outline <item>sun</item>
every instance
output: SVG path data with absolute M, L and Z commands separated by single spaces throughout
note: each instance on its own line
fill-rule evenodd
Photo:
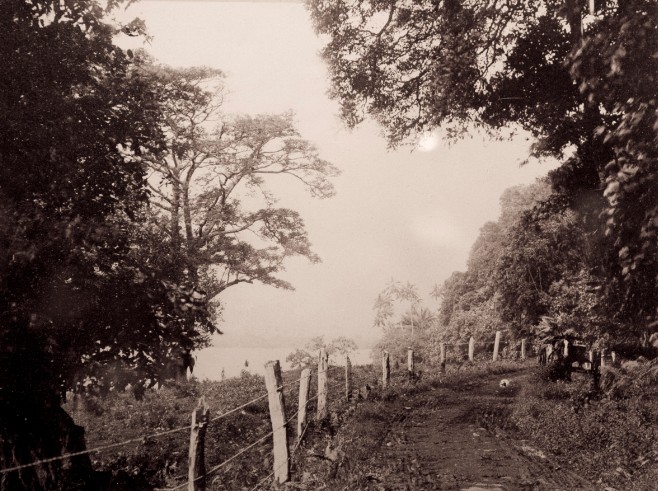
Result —
M 417 150 L 424 152 L 430 152 L 437 148 L 439 144 L 439 137 L 433 132 L 428 132 L 423 134 L 418 138 L 417 145 Z

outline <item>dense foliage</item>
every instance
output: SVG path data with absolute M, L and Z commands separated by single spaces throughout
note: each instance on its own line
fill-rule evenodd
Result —
M 560 328 L 586 330 L 588 334 L 645 341 L 658 320 L 658 300 L 656 156 L 658 149 L 658 5 L 650 0 L 623 0 L 598 3 L 579 0 L 516 2 L 494 1 L 313 0 L 308 3 L 317 31 L 328 38 L 323 54 L 331 72 L 333 96 L 340 102 L 346 122 L 353 127 L 369 114 L 383 126 L 393 146 L 424 132 L 439 129 L 450 138 L 478 125 L 499 136 L 521 127 L 535 137 L 532 156 L 560 158 L 561 166 L 550 173 L 551 197 L 544 196 L 531 212 L 502 234 L 506 244 L 495 264 L 469 264 L 469 273 L 448 280 L 444 301 L 464 303 L 462 324 L 476 323 L 468 317 L 478 318 L 493 328 L 502 319 L 518 332 L 536 326 L 544 315 L 557 315 Z M 483 232 L 479 246 L 494 247 L 502 232 L 493 226 Z M 495 269 L 494 281 L 474 281 Z M 444 321 L 453 322 L 450 312 L 450 307 L 443 308 Z
M 288 257 L 301 256 L 318 263 L 319 258 L 312 250 L 303 219 L 297 211 L 276 206 L 277 197 L 267 186 L 273 176 L 286 177 L 301 184 L 313 197 L 326 198 L 335 194 L 330 178 L 338 174 L 337 168 L 320 157 L 316 148 L 301 137 L 295 127 L 292 115 L 229 116 L 221 112 L 224 92 L 221 72 L 205 67 L 177 69 L 144 63 L 144 75 L 150 78 L 163 101 L 165 145 L 164 151 L 143 156 L 143 160 L 153 173 L 149 182 L 153 207 L 157 212 L 157 222 L 167 239 L 170 255 L 179 259 L 179 269 L 187 271 L 187 275 L 200 283 L 210 299 L 216 298 L 225 289 L 238 284 L 258 282 L 276 287 L 293 288 L 289 283 L 278 277 Z
M 550 213 L 541 213 L 552 190 L 546 180 L 540 180 L 533 184 L 508 189 L 501 198 L 501 215 L 498 221 L 485 224 L 470 253 L 467 271 L 454 273 L 439 289 L 441 297 L 440 319 L 446 338 L 466 340 L 471 336 L 481 339 L 491 338 L 494 331 L 507 331 L 514 337 L 542 337 L 559 334 L 578 335 L 590 341 L 600 340 L 606 343 L 616 329 L 608 314 L 619 304 L 603 302 L 603 277 L 595 275 L 600 261 L 600 244 L 587 234 L 575 212 L 568 208 Z
M 650 489 L 656 480 L 652 468 L 658 455 L 656 444 L 656 389 L 655 380 L 642 384 L 633 383 L 645 367 L 639 369 L 626 369 L 625 391 L 609 391 L 603 399 L 594 398 L 590 392 L 590 380 L 585 378 L 576 380 L 572 383 L 547 384 L 532 376 L 524 385 L 510 412 L 497 424 L 505 426 L 513 436 L 524 439 L 532 446 L 561 459 L 568 460 L 569 468 L 578 473 L 623 489 Z
M 0 77 L 0 345 L 0 431 L 3 442 L 0 464 L 5 467 L 80 449 L 84 444 L 82 434 L 59 407 L 62 393 L 85 381 L 107 387 L 117 383 L 109 368 L 122 364 L 141 380 L 154 373 L 167 354 L 169 342 L 181 339 L 175 322 L 184 317 L 203 318 L 203 300 L 189 284 L 164 281 L 157 267 L 144 262 L 144 245 L 134 246 L 142 231 L 138 225 L 146 202 L 145 169 L 127 158 L 125 153 L 158 152 L 162 144 L 159 106 L 151 88 L 135 73 L 130 54 L 114 46 L 113 37 L 119 31 L 138 35 L 140 22 L 119 26 L 107 23 L 103 18 L 118 2 L 108 2 L 107 11 L 96 1 L 9 0 L 0 4 L 0 57 L 3 67 Z M 58 462 L 39 472 L 29 469 L 2 477 L 2 489 L 73 489 L 86 481 L 89 468 L 83 457 L 64 469 Z

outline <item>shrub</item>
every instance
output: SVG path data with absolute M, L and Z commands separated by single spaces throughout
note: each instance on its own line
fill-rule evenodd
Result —
M 645 463 L 655 463 L 658 456 L 658 411 L 657 398 L 645 392 L 643 397 L 628 397 L 622 400 L 595 400 L 591 397 L 588 377 L 578 377 L 572 382 L 549 382 L 540 378 L 541 369 L 538 376 L 530 379 L 530 383 L 524 386 L 509 416 L 512 423 L 508 426 L 518 432 L 517 437 L 529 440 L 538 448 L 569 460 L 575 471 L 588 475 L 625 489 L 631 489 L 629 477 L 640 482 Z
M 568 362 L 564 359 L 560 358 L 541 367 L 538 373 L 540 379 L 544 381 L 550 381 L 550 382 L 570 380 L 570 368 Z
M 601 384 L 601 389 L 606 396 L 612 399 L 620 399 L 632 397 L 647 397 L 658 396 L 658 358 L 650 361 L 639 357 L 636 361 L 622 363 L 621 367 L 611 367 L 607 366 L 602 369 Z

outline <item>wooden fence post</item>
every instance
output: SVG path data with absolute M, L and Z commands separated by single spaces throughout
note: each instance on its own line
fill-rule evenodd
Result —
M 611 351 L 611 359 L 613 367 L 615 364 L 616 366 L 616 353 L 615 351 Z
M 188 491 L 205 491 L 206 487 L 205 446 L 205 436 L 209 420 L 210 410 L 206 403 L 205 398 L 201 397 L 197 406 L 192 412 L 192 416 L 188 468 Z
M 468 358 L 470 362 L 474 362 L 475 344 L 475 340 L 473 336 L 471 336 L 469 340 L 468 353 Z
M 600 359 L 600 365 L 601 367 L 605 367 L 605 363 L 606 349 L 601 349 L 600 354 L 601 354 Z
M 499 353 L 500 342 L 500 338 L 501 334 L 500 331 L 496 331 L 494 345 L 493 356 L 493 360 L 494 362 L 498 361 Z
M 328 414 L 327 405 L 328 378 L 328 356 L 325 349 L 321 349 L 319 355 L 318 378 L 318 402 L 317 406 L 316 419 L 320 421 L 326 418 Z
M 413 350 L 410 346 L 407 351 L 408 357 L 408 376 L 409 380 L 413 380 L 415 376 L 415 365 L 414 352 Z
M 310 392 L 310 382 L 311 372 L 310 368 L 304 368 L 301 373 L 298 406 L 297 429 L 297 436 L 299 442 L 300 441 L 307 422 L 307 405 Z
M 594 392 L 598 392 L 600 385 L 600 353 L 598 352 L 590 351 L 591 359 L 591 369 L 592 373 L 591 390 Z
M 348 355 L 346 355 L 345 368 L 345 384 L 346 400 L 349 401 L 352 399 L 352 366 L 351 361 Z
M 440 360 L 439 358 L 440 371 L 441 373 L 445 372 L 446 368 L 446 343 L 442 342 L 441 344 L 440 342 Z
M 280 364 L 278 360 L 266 363 L 265 368 L 265 381 L 268 394 L 269 410 L 273 432 L 274 480 L 280 484 L 289 480 L 289 456 L 287 440 L 287 434 L 283 388 Z
M 524 361 L 526 360 L 526 340 L 525 338 L 521 340 L 521 360 Z
M 390 383 L 390 362 L 389 353 L 384 350 L 382 360 L 382 384 L 383 388 L 387 388 Z
M 569 341 L 566 339 L 564 339 L 563 344 L 564 342 L 563 353 L 564 358 L 567 358 L 569 354 Z

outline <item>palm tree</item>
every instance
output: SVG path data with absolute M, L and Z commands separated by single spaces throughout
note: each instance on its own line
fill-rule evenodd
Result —
M 414 327 L 417 327 L 421 332 L 429 330 L 437 325 L 438 319 L 436 313 L 425 307 L 417 308 L 417 304 L 412 304 L 411 308 L 401 316 L 400 326 L 411 326 L 412 337 L 414 333 Z

